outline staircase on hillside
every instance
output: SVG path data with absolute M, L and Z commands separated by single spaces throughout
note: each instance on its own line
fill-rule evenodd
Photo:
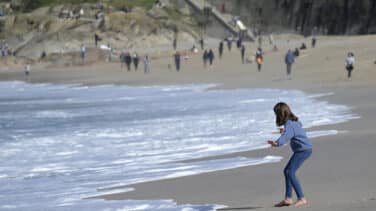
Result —
M 211 12 L 209 13 L 214 17 L 231 33 L 236 36 L 238 35 L 240 30 L 237 25 L 233 24 L 233 16 L 229 14 L 223 14 L 214 7 L 209 3 L 204 0 L 185 0 L 190 6 L 197 10 L 203 13 L 205 8 L 210 8 Z M 253 41 L 255 40 L 255 38 L 251 30 L 249 29 L 245 29 L 243 34 L 244 38 L 249 39 Z M 238 21 L 242 24 L 240 20 Z

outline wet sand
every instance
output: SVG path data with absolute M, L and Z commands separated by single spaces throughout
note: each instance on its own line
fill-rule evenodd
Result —
M 94 85 L 99 84 L 124 84 L 133 86 L 210 83 L 221 84 L 220 88 L 232 89 L 237 88 L 261 88 L 298 89 L 310 93 L 334 93 L 321 99 L 349 106 L 362 118 L 335 125 L 323 126 L 326 130 L 333 129 L 341 132 L 337 135 L 313 138 L 314 152 L 311 159 L 302 167 L 299 173 L 305 193 L 310 204 L 300 210 L 376 210 L 376 152 L 376 132 L 374 128 L 376 121 L 376 63 L 376 36 L 336 37 L 319 37 L 316 48 L 310 48 L 310 40 L 298 36 L 284 35 L 275 38 L 280 49 L 277 53 L 272 51 L 272 46 L 268 45 L 263 46 L 265 53 L 262 71 L 258 72 L 255 64 L 241 64 L 240 53 L 235 47 L 230 53 L 225 49 L 223 58 L 219 60 L 217 55 L 214 67 L 203 69 L 201 54 L 191 55 L 189 59 L 182 61 L 182 71 L 175 72 L 171 51 L 169 56 L 153 55 L 161 58 L 152 60 L 151 73 L 144 75 L 142 63 L 137 72 L 121 69 L 119 63 L 100 63 L 86 66 L 46 68 L 43 64 L 33 66 L 30 77 L 26 79 L 20 67 L 7 70 L 0 69 L 0 80 L 26 80 L 35 83 L 61 83 Z M 253 157 L 263 156 L 271 154 L 284 157 L 283 161 L 279 163 L 241 168 L 134 185 L 135 191 L 122 194 L 115 194 L 101 197 L 110 200 L 133 199 L 175 199 L 178 203 L 203 204 L 220 204 L 235 208 L 230 210 L 276 210 L 271 206 L 283 198 L 284 187 L 282 170 L 291 153 L 289 147 L 242 152 L 224 156 L 229 157 L 239 155 Z M 287 48 L 299 47 L 302 42 L 306 42 L 308 49 L 302 52 L 293 67 L 291 80 L 287 79 L 283 58 Z M 353 77 L 348 80 L 344 65 L 345 55 L 350 51 L 354 52 L 356 61 Z M 247 43 L 247 53 L 254 53 L 256 49 L 255 43 Z M 282 211 L 292 208 L 277 208 Z M 173 69 L 167 69 L 169 63 Z

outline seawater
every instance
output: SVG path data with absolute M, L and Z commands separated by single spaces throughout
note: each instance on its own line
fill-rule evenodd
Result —
M 142 182 L 185 176 L 245 166 L 262 164 L 281 161 L 281 157 L 270 155 L 258 158 L 237 157 L 190 162 L 181 161 L 269 147 L 264 142 L 272 138 L 277 138 L 274 114 L 272 110 L 275 103 L 282 101 L 289 103 L 306 128 L 343 122 L 357 117 L 348 107 L 329 103 L 318 99 L 322 94 L 308 95 L 300 91 L 290 90 L 263 89 L 207 90 L 214 85 L 136 87 L 107 85 L 90 87 L 70 85 L 32 84 L 20 82 L 0 82 L 0 210 L 206 210 L 213 210 L 218 205 L 178 205 L 170 199 L 144 201 L 138 200 L 127 200 L 115 202 L 85 199 L 96 195 L 132 191 L 124 186 Z M 338 131 L 313 131 L 307 134 L 311 137 L 334 134 Z

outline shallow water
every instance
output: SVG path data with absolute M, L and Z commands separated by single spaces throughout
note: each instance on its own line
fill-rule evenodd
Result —
M 107 202 L 99 200 L 81 200 L 84 198 L 103 194 L 132 191 L 130 188 L 115 188 L 141 182 L 178 177 L 245 166 L 275 162 L 279 162 L 280 157 L 269 155 L 259 158 L 236 157 L 232 158 L 185 163 L 179 161 L 193 159 L 267 147 L 265 140 L 277 137 L 272 108 L 279 101 L 286 101 L 298 115 L 305 127 L 333 124 L 357 118 L 347 106 L 330 104 L 316 98 L 329 93 L 307 95 L 300 91 L 292 91 L 269 89 L 205 90 L 213 85 L 201 85 L 157 87 L 101 86 L 88 87 L 68 85 L 30 84 L 19 82 L 0 82 L 0 109 L 0 209 L 21 210 L 106 210 L 212 210 L 216 205 L 177 205 L 171 200 L 142 201 L 132 200 L 117 202 Z M 310 137 L 337 134 L 336 130 L 309 132 Z

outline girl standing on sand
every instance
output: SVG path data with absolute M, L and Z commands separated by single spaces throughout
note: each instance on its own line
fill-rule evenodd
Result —
M 309 158 L 312 153 L 312 145 L 300 123 L 297 116 L 292 113 L 289 107 L 286 103 L 281 102 L 274 105 L 274 112 L 276 116 L 276 122 L 277 126 L 283 126 L 285 127 L 280 129 L 281 136 L 275 141 L 269 139 L 268 144 L 274 147 L 278 147 L 283 145 L 290 141 L 290 145 L 293 152 L 293 154 L 286 166 L 284 170 L 285 182 L 285 199 L 279 203 L 275 205 L 276 207 L 289 206 L 293 204 L 292 195 L 292 189 L 294 189 L 296 193 L 297 197 L 297 201 L 295 202 L 295 206 L 300 206 L 304 205 L 308 203 L 304 196 L 301 186 L 298 179 L 295 174 L 298 169 L 303 163 L 307 159 Z

